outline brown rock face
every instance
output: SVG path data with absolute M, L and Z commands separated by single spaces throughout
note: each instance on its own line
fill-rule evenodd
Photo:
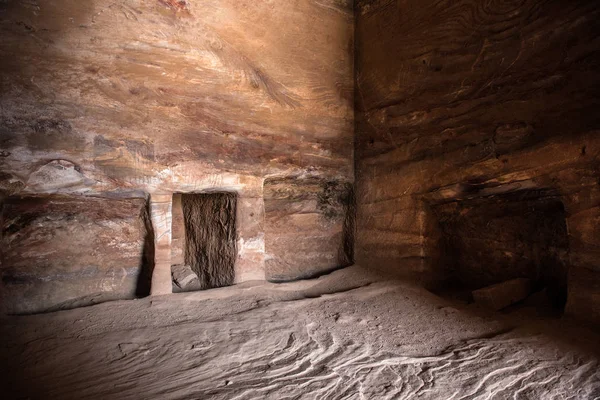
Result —
M 65 159 L 78 166 L 81 175 L 77 186 L 97 190 L 117 189 L 125 185 L 145 189 L 184 191 L 217 174 L 227 173 L 247 175 L 302 173 L 309 169 L 316 175 L 348 178 L 352 177 L 353 130 L 352 83 L 353 19 L 351 1 L 326 0 L 317 2 L 309 0 L 280 3 L 240 0 L 179 1 L 127 0 L 115 4 L 113 0 L 3 1 L 0 5 L 0 94 L 0 168 L 10 180 L 24 183 L 49 159 Z M 65 187 L 67 183 L 55 178 L 52 185 Z M 68 183 L 73 186 L 75 177 L 70 177 Z
M 284 281 L 310 277 L 344 266 L 350 265 L 353 261 L 354 199 L 351 185 L 315 179 L 274 179 L 265 181 L 265 228 L 266 240 L 265 245 L 267 254 L 266 267 L 267 280 L 275 281 Z
M 599 185 L 600 125 L 597 111 L 600 99 L 600 76 L 596 71 L 600 61 L 598 50 L 600 8 L 593 2 L 492 1 L 488 2 L 465 0 L 451 2 L 396 0 L 388 1 L 359 1 L 356 6 L 356 75 L 357 261 L 423 281 L 432 286 L 443 284 L 450 264 L 456 266 L 462 278 L 483 285 L 517 276 L 515 267 L 525 276 L 553 270 L 559 282 L 568 270 L 567 313 L 598 322 L 600 269 L 600 189 Z M 552 201 L 564 207 L 563 222 L 545 196 L 506 202 L 501 197 L 536 192 L 554 193 Z M 449 257 L 439 250 L 451 241 L 455 257 Z
M 186 264 L 185 217 L 176 194 L 235 193 L 235 232 L 227 231 L 225 258 L 226 271 L 211 271 L 207 286 L 266 279 L 281 281 L 313 276 L 354 262 L 354 251 L 358 263 L 389 271 L 434 287 L 456 282 L 474 288 L 524 276 L 564 303 L 568 314 L 600 323 L 600 113 L 600 8 L 595 1 L 359 0 L 301 0 L 286 2 L 242 0 L 88 0 L 0 1 L 0 202 L 6 199 L 4 224 L 3 270 L 7 292 L 19 299 L 31 296 L 33 303 L 14 301 L 10 307 L 25 312 L 46 309 L 73 298 L 108 292 L 120 297 L 132 297 L 145 232 L 143 199 L 149 196 L 154 245 L 153 294 L 171 293 L 171 264 Z M 62 239 L 70 227 L 81 234 L 76 250 Z M 118 267 L 126 270 L 102 286 L 99 276 Z M 16 286 L 41 288 L 25 296 Z M 62 290 L 77 275 L 83 284 Z M 129 246 L 124 254 L 111 250 L 119 243 Z M 75 268 L 78 273 L 45 272 L 49 270 Z
M 52 196 L 48 197 L 11 197 L 5 201 L 2 210 L 2 261 L 0 268 L 2 279 L 2 309 L 9 313 L 30 313 L 93 304 L 104 300 L 129 298 L 148 294 L 148 280 L 153 254 L 143 252 L 152 250 L 146 247 L 152 241 L 145 199 L 133 199 L 83 198 L 79 196 Z
M 183 262 L 182 232 L 171 232 L 172 205 L 169 199 L 173 193 L 233 192 L 237 193 L 237 256 L 234 269 L 235 282 L 264 278 L 265 248 L 263 182 L 267 176 L 305 176 L 335 182 L 353 181 L 353 9 L 351 0 L 336 0 L 283 2 L 240 0 L 177 1 L 165 0 L 89 0 L 50 0 L 22 1 L 0 1 L 0 200 L 12 195 L 71 194 L 152 197 L 151 218 L 157 230 L 155 248 L 156 261 L 154 295 L 170 292 L 170 265 Z M 31 240 L 10 244 L 11 266 L 18 253 L 37 253 L 36 229 L 30 228 Z M 46 252 L 49 265 L 64 264 L 60 243 L 60 252 Z M 73 296 L 96 293 L 96 289 L 86 284 L 74 289 Z M 59 215 L 39 210 L 41 218 L 57 219 L 52 229 L 60 229 Z M 74 210 L 106 206 L 83 200 Z M 90 236 L 79 251 L 92 253 L 95 245 Z M 130 236 L 114 233 L 115 242 L 130 243 Z M 314 240 L 297 234 L 296 243 L 306 246 Z M 55 304 L 50 293 L 45 308 Z M 226 272 L 227 282 L 231 283 L 231 271 Z

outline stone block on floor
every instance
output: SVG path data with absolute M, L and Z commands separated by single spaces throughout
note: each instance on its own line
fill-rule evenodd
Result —
M 476 290 L 472 292 L 473 298 L 476 303 L 496 310 L 500 310 L 527 298 L 532 293 L 532 283 L 530 279 L 524 278 L 517 278 Z

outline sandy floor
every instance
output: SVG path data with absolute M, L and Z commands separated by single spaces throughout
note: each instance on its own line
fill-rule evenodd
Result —
M 474 307 L 451 303 L 419 288 L 398 282 L 386 281 L 353 267 L 319 279 L 280 285 L 255 283 L 204 292 L 188 293 L 134 301 L 105 303 L 97 306 L 36 316 L 4 318 L 1 322 L 2 348 L 0 376 L 2 398 L 129 399 L 534 399 L 600 399 L 600 358 L 594 346 L 600 346 L 599 336 L 580 328 L 573 328 L 563 319 L 538 320 L 534 310 L 521 309 L 510 315 L 486 314 Z

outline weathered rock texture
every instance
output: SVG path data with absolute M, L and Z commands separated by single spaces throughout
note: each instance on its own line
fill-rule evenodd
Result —
M 314 276 L 341 267 L 350 265 L 353 261 L 354 223 L 354 198 L 351 184 L 317 179 L 273 179 L 265 181 L 265 225 L 266 241 L 265 245 L 267 254 L 266 267 L 267 280 L 276 281 L 286 281 Z
M 182 196 L 179 192 L 172 195 L 172 218 L 171 241 L 171 265 L 181 265 L 185 263 L 185 227 L 182 204 Z
M 451 2 L 400 0 L 366 1 L 356 4 L 356 79 L 357 256 L 357 262 L 380 267 L 436 285 L 445 280 L 444 259 L 439 250 L 444 235 L 432 205 L 453 201 L 457 211 L 464 210 L 482 223 L 487 214 L 495 222 L 498 210 L 468 211 L 461 202 L 467 199 L 482 199 L 519 191 L 552 191 L 564 206 L 568 235 L 568 252 L 560 245 L 560 259 L 567 261 L 569 294 L 566 312 L 600 323 L 600 180 L 600 119 L 597 111 L 600 104 L 600 27 L 598 23 L 600 8 L 596 2 L 545 1 L 531 0 L 509 1 L 488 1 L 460 0 Z M 488 234 L 462 240 L 467 250 L 488 248 L 486 259 L 502 259 L 501 251 L 514 242 L 510 234 L 491 236 L 500 230 L 492 227 Z M 553 254 L 552 246 L 547 240 L 535 254 Z M 528 257 L 528 251 L 515 250 L 519 259 Z M 530 217 L 516 215 L 510 226 Z M 537 231 L 527 223 L 522 233 Z M 496 263 L 481 268 L 499 268 Z
M 346 178 L 352 176 L 352 80 L 353 18 L 351 2 L 334 0 L 275 3 L 237 0 L 167 2 L 162 0 L 18 1 L 0 3 L 1 106 L 0 110 L 3 182 L 31 188 L 31 178 L 51 159 L 65 159 L 77 166 L 76 171 L 58 175 L 44 185 L 73 185 L 94 190 L 128 187 L 190 188 L 212 174 L 225 172 L 257 176 L 294 171 Z
M 9 313 L 30 313 L 93 304 L 102 300 L 131 298 L 148 294 L 148 275 L 153 254 L 144 254 L 145 245 L 152 242 L 145 199 L 128 199 L 82 198 L 78 196 L 51 196 L 47 197 L 12 197 L 7 199 L 2 207 L 1 246 L 2 310 Z
M 152 294 L 169 293 L 171 260 L 181 261 L 181 232 L 172 232 L 172 193 L 237 192 L 235 282 L 265 278 L 265 250 L 269 280 L 287 280 L 314 275 L 352 262 L 353 224 L 350 201 L 343 200 L 357 168 L 357 261 L 438 286 L 453 278 L 474 282 L 477 263 L 486 262 L 486 284 L 517 275 L 511 265 L 540 284 L 562 287 L 568 270 L 568 313 L 599 322 L 600 318 L 600 107 L 600 7 L 594 1 L 358 0 L 353 8 L 351 0 L 299 0 L 291 2 L 236 0 L 176 1 L 166 0 L 16 0 L 0 2 L 0 200 L 12 195 L 81 193 L 87 195 L 151 196 L 151 219 L 156 230 Z M 449 254 L 455 254 L 462 265 L 453 267 Z M 527 200 L 508 201 L 506 196 L 524 196 Z M 468 235 L 454 241 L 460 231 Z
M 182 194 L 181 200 L 185 230 L 185 262 L 197 275 L 202 289 L 226 286 L 235 283 L 234 266 L 237 253 L 236 244 L 236 195 L 231 193 L 212 193 L 208 194 Z
M 311 176 L 345 183 L 353 180 L 353 9 L 351 0 L 302 0 L 291 2 L 239 0 L 181 1 L 151 0 L 13 0 L 0 2 L 0 199 L 20 194 L 77 193 L 93 196 L 106 193 L 144 196 L 144 192 L 153 194 L 152 221 L 160 227 L 157 243 L 154 295 L 170 292 L 171 207 L 167 199 L 175 192 L 229 191 L 238 193 L 238 256 L 235 266 L 235 280 L 264 279 L 264 211 L 262 187 L 265 176 Z M 56 253 L 48 254 L 49 262 L 62 262 Z M 115 241 L 128 241 L 127 236 L 115 234 Z M 92 199 L 85 207 L 94 208 Z
M 151 195 L 149 205 L 151 219 L 153 230 L 153 238 L 154 264 L 151 277 L 150 295 L 162 295 L 172 293 L 171 267 L 171 240 L 172 218 L 172 195 L 155 193 Z

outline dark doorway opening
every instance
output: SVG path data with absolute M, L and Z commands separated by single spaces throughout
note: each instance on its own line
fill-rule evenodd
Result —
M 174 195 L 173 208 L 173 250 L 172 255 L 174 263 L 172 271 L 175 292 L 199 290 L 228 286 L 234 283 L 235 276 L 234 267 L 237 254 L 236 239 L 236 211 L 237 195 L 233 193 L 202 193 L 200 194 L 186 194 Z
M 545 291 L 552 306 L 558 309 L 564 308 L 567 296 L 568 237 L 564 206 L 560 198 L 554 191 L 537 190 L 524 190 L 492 196 L 452 200 L 433 205 L 432 209 L 438 220 L 441 233 L 441 260 L 445 267 L 449 287 L 458 287 L 469 291 L 504 282 L 517 278 L 527 278 L 531 280 L 533 291 Z

